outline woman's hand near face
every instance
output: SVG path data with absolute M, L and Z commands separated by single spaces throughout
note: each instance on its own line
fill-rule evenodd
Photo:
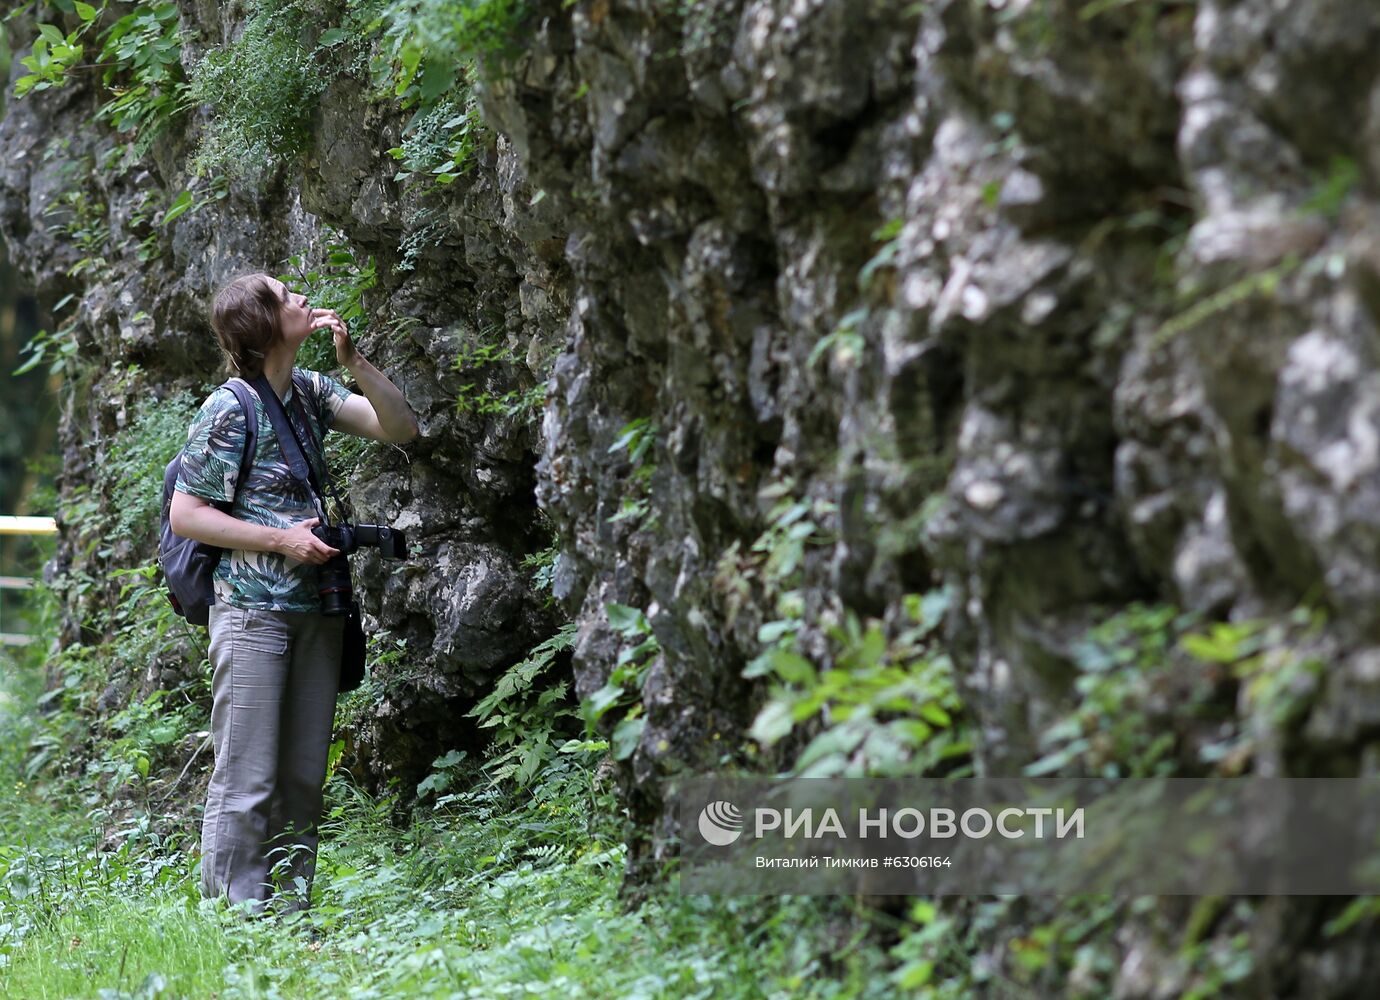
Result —
M 343 367 L 349 368 L 356 363 L 360 356 L 344 323 L 335 310 L 318 308 L 312 310 L 312 329 L 327 328 L 333 332 L 337 361 Z
M 310 518 L 281 531 L 276 550 L 288 558 L 300 562 L 321 565 L 334 556 L 340 554 L 339 550 L 328 545 L 312 534 L 311 529 L 319 523 L 320 518 Z

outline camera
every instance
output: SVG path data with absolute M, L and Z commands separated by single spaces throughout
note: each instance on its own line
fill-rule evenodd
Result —
M 319 525 L 311 529 L 312 533 L 326 544 L 339 550 L 339 554 L 334 556 L 319 568 L 318 591 L 321 601 L 321 614 L 333 616 L 343 616 L 349 612 L 353 599 L 352 581 L 347 557 L 361 546 L 377 547 L 384 558 L 408 559 L 407 545 L 404 531 L 383 525 L 342 523 L 337 525 Z

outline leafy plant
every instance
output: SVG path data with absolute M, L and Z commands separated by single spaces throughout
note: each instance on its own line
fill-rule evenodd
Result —
M 620 430 L 619 435 L 607 450 L 610 455 L 626 451 L 632 470 L 627 479 L 629 489 L 622 498 L 618 512 L 606 519 L 608 523 L 630 520 L 643 527 L 650 529 L 659 524 L 659 515 L 650 508 L 650 482 L 656 471 L 656 464 L 646 458 L 655 441 L 658 431 L 658 426 L 646 417 L 633 419 Z
M 484 134 L 484 127 L 473 91 L 467 88 L 458 98 L 443 100 L 415 116 L 406 127 L 402 144 L 387 151 L 401 166 L 394 176 L 394 181 L 404 181 L 416 176 L 428 176 L 435 185 L 448 185 L 475 166 L 477 149 Z
M 520 563 L 522 568 L 531 572 L 533 587 L 538 591 L 544 593 L 547 606 L 555 604 L 553 590 L 555 574 L 559 567 L 561 558 L 559 542 L 554 541 L 548 547 L 524 557 Z
M 86 47 L 80 40 L 93 28 L 98 11 L 84 2 L 80 14 L 81 24 L 66 35 L 54 23 L 38 23 L 39 36 L 33 40 L 30 55 L 18 61 L 32 72 L 17 79 L 14 90 L 17 97 L 64 85 L 69 71 L 79 64 Z
M 604 606 L 610 628 L 624 639 L 624 644 L 604 685 L 583 701 L 580 707 L 586 726 L 586 738 L 592 737 L 601 718 L 615 708 L 625 708 L 626 712 L 614 728 L 611 741 L 615 758 L 619 760 L 627 759 L 635 750 L 645 722 L 641 715 L 640 691 L 647 673 L 660 647 L 643 612 L 639 609 L 611 602 Z
M 529 420 L 538 412 L 545 398 L 545 382 L 540 381 L 526 389 L 512 389 L 499 393 L 490 388 L 489 378 L 482 383 L 478 379 L 462 384 L 457 391 L 456 412 L 506 417 L 521 416 Z M 495 378 L 501 377 L 500 373 L 520 371 L 521 360 L 510 347 L 490 341 L 484 341 L 475 346 L 463 348 L 452 364 L 453 370 L 466 374 L 484 375 L 492 369 Z M 493 336 L 497 331 L 492 328 L 483 331 L 484 335 Z
M 78 323 L 74 313 L 55 330 L 40 329 L 24 346 L 23 353 L 28 357 L 12 374 L 20 376 L 46 362 L 49 366 L 48 371 L 53 375 L 68 371 L 75 362 L 77 347 L 76 334 Z M 55 316 L 76 300 L 75 294 L 67 294 L 53 307 L 52 312 Z
M 140 159 L 187 107 L 188 85 L 182 73 L 182 47 L 177 3 L 138 4 L 106 30 L 98 60 L 106 65 L 101 82 L 115 95 L 97 111 L 96 119 L 109 121 L 119 133 L 133 132 L 137 137 L 130 152 L 134 159 Z
M 908 626 L 890 640 L 879 620 L 862 621 L 849 609 L 842 626 L 831 626 L 825 631 L 831 641 L 830 659 L 819 667 L 802 653 L 797 642 L 799 619 L 788 618 L 763 624 L 757 637 L 766 647 L 741 673 L 746 678 L 767 677 L 773 679 L 772 691 L 749 729 L 749 736 L 769 747 L 799 726 L 819 716 L 827 722 L 795 760 L 792 772 L 802 777 L 867 776 L 933 773 L 946 762 L 965 756 L 971 749 L 966 734 L 954 722 L 963 709 L 954 680 L 954 668 L 946 653 L 926 646 L 950 599 L 944 590 L 924 595 L 908 595 L 905 602 Z
M 98 275 L 108 269 L 108 261 L 105 255 L 109 248 L 110 234 L 106 205 L 91 198 L 83 188 L 73 188 L 65 191 L 43 210 L 45 216 L 58 216 L 52 227 L 54 233 L 66 237 L 84 256 L 68 269 L 67 274 L 72 278 L 88 271 Z
M 476 718 L 479 728 L 494 728 L 493 755 L 483 768 L 492 781 L 510 780 L 520 788 L 528 786 L 557 752 L 556 742 L 565 718 L 579 718 L 576 711 L 563 705 L 568 687 L 567 680 L 552 680 L 550 672 L 557 655 L 573 646 L 576 632 L 574 623 L 568 623 L 533 649 L 524 659 L 511 667 L 496 681 L 492 690 L 465 715 Z
M 314 50 L 301 42 L 308 14 L 302 0 L 262 0 L 255 4 L 240 36 L 224 48 L 210 50 L 193 69 L 188 98 L 194 103 L 208 105 L 214 110 L 191 165 L 197 175 L 220 173 L 240 176 L 255 166 L 272 171 L 307 148 L 309 141 L 308 122 L 318 99 L 330 80 Z
M 54 24 L 40 22 L 30 55 L 20 60 L 31 72 L 15 81 L 16 97 L 68 84 L 70 74 L 78 69 L 101 68 L 101 83 L 111 95 L 96 112 L 96 120 L 109 122 L 119 133 L 131 133 L 135 136 L 131 152 L 137 160 L 186 108 L 187 86 L 181 70 L 181 42 L 176 2 L 139 3 L 99 34 L 101 46 L 92 65 L 80 62 L 89 47 L 82 40 L 98 25 L 109 4 L 104 2 L 98 7 L 76 0 L 57 7 L 80 18 L 78 26 L 66 34 Z
M 1193 619 L 1166 605 L 1148 606 L 1135 602 L 1092 628 L 1073 651 L 1080 673 L 1073 684 L 1080 701 L 1070 713 L 1044 731 L 1039 740 L 1043 756 L 1025 769 L 1027 775 L 1036 776 L 1060 772 L 1077 762 L 1094 774 L 1110 777 L 1144 777 L 1170 773 L 1176 768 L 1173 757 L 1179 738 L 1173 729 L 1153 723 L 1146 709 L 1156 704 L 1165 704 L 1182 673 L 1171 656 L 1177 634 L 1184 633 Z M 1173 695 L 1180 718 L 1197 713 L 1212 699 L 1217 679 L 1200 673 L 1188 692 Z
M 105 544 L 124 539 L 147 545 L 150 551 L 158 522 L 162 473 L 167 462 L 184 444 L 188 427 L 195 414 L 198 402 L 189 392 L 178 392 L 164 399 L 144 397 L 133 406 L 131 420 L 109 440 L 98 445 L 101 462 L 95 478 L 94 491 L 106 503 L 102 513 L 93 523 L 77 524 L 78 530 L 89 537 L 99 535 Z M 128 366 L 125 377 L 131 381 L 141 375 L 137 366 Z
M 386 26 L 380 40 L 380 50 L 371 67 L 376 89 L 397 98 L 404 109 L 417 107 L 424 113 L 466 86 L 465 74 L 477 58 L 505 56 L 519 48 L 517 30 L 527 17 L 529 4 L 522 0 L 392 0 L 370 26 Z

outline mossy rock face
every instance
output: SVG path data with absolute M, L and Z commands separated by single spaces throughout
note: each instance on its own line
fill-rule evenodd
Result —
M 358 516 L 407 528 L 422 554 L 402 568 L 363 557 L 356 576 L 373 627 L 408 645 L 381 670 L 379 701 L 354 716 L 349 754 L 362 776 L 416 782 L 444 750 L 483 742 L 463 712 L 565 617 L 576 620 L 572 692 L 585 700 L 627 682 L 601 726 L 618 748 L 614 774 L 630 817 L 629 881 L 650 879 L 676 842 L 667 778 L 693 768 L 787 769 L 817 733 L 817 716 L 763 746 L 746 737 L 771 695 L 744 667 L 789 630 L 793 654 L 822 665 L 838 653 L 828 629 L 854 615 L 884 623 L 887 642 L 910 624 L 908 598 L 943 588 L 949 596 L 932 640 L 950 658 L 980 766 L 1009 774 L 1087 739 L 1066 761 L 1342 773 L 1358 767 L 1376 719 L 1374 649 L 1380 629 L 1380 453 L 1375 432 L 1379 253 L 1372 231 L 1377 120 L 1370 63 L 1380 19 L 1366 4 L 1240 2 L 1039 4 L 893 0 L 538 3 L 484 5 L 439 45 L 453 89 L 403 108 L 370 78 L 370 45 L 406 66 L 402 35 L 331 36 L 326 12 L 286 3 L 310 29 L 291 38 L 340 55 L 287 112 L 299 130 L 217 188 L 191 170 L 206 135 L 253 105 L 195 108 L 133 164 L 93 119 L 106 97 L 90 76 L 11 102 L 0 130 L 0 172 L 0 231 L 45 306 L 80 299 L 66 332 L 81 351 L 64 399 L 62 502 L 80 510 L 100 453 L 154 401 L 202 391 L 216 363 L 204 312 L 215 285 L 240 267 L 299 268 L 346 301 L 372 258 L 376 282 L 356 296 L 361 348 L 405 390 L 423 426 L 417 443 L 350 452 Z M 1146 981 L 1228 990 L 1242 969 L 1236 934 L 1253 928 L 1258 993 L 1341 996 L 1356 964 L 1327 964 L 1319 909 L 1282 903 L 1266 922 L 1235 910 L 1199 918 L 1209 949 L 1178 953 L 1151 932 L 1182 917 L 1135 913 L 1104 953 L 1061 951 L 1045 918 L 966 913 L 967 926 L 1021 928 L 1013 951 L 994 930 L 982 946 L 1022 983 L 1148 996 Z M 1280 623 L 1276 653 L 1220 678 L 1181 650 L 1100 685 L 1085 683 L 1090 634 L 1161 603 L 1202 623 Z M 187 74 L 213 49 L 256 37 L 226 6 L 181 3 Z M 70 534 L 59 558 L 66 569 L 108 572 L 148 556 L 136 547 L 87 551 Z M 546 567 L 556 610 L 522 562 L 549 547 L 553 529 L 561 557 Z M 1315 606 L 1328 615 L 1322 639 L 1288 615 Z M 775 521 L 796 502 L 808 531 Z M 196 206 L 160 225 L 185 191 Z M 516 24 L 517 47 L 493 41 Z

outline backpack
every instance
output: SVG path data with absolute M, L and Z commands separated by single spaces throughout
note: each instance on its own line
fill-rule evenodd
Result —
M 219 547 L 174 534 L 170 522 L 170 508 L 186 444 L 166 466 L 163 481 L 159 546 L 157 560 L 165 580 L 168 598 L 175 612 L 192 624 L 207 626 L 209 622 L 209 607 L 214 603 L 213 574 L 224 550 Z M 236 490 L 244 483 L 252 463 L 258 438 L 257 413 L 249 387 L 242 379 L 234 378 L 222 385 L 234 393 L 247 419 L 245 445 L 236 482 Z M 235 504 L 233 495 L 228 501 L 212 504 L 229 514 Z

